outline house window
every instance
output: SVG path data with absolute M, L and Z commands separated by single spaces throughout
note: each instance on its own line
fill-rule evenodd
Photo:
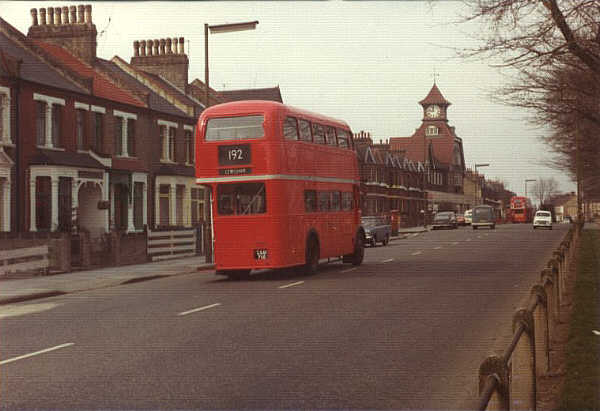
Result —
M 35 203 L 36 211 L 36 226 L 38 230 L 44 230 L 49 231 L 51 227 L 51 214 L 52 210 L 51 193 L 51 177 L 36 177 L 36 199 Z
M 185 129 L 184 133 L 185 139 L 185 160 L 187 164 L 194 164 L 194 158 L 195 154 L 194 151 L 193 130 L 189 129 Z
M 429 125 L 431 126 L 427 126 L 425 133 L 428 136 L 435 136 L 439 135 L 439 128 L 433 125 Z
M 185 225 L 184 224 L 183 211 L 184 196 L 185 190 L 185 186 L 181 185 L 177 185 L 176 188 L 176 225 L 181 226 Z
M 56 148 L 60 147 L 62 143 L 61 138 L 62 114 L 62 107 L 59 105 L 52 105 L 52 146 Z
M 135 156 L 135 124 L 132 120 L 137 120 L 137 115 L 135 114 L 113 110 L 113 114 L 115 118 L 115 134 L 114 136 L 115 154 L 125 157 Z M 134 151 L 129 151 L 130 147 Z M 132 128 L 131 132 L 128 130 Z
M 202 189 L 192 188 L 191 191 L 191 223 L 194 225 L 203 222 L 204 218 L 204 205 L 202 193 Z
M 168 226 L 170 223 L 170 185 L 163 184 L 159 186 L 159 210 L 160 208 L 159 224 L 163 226 Z
M 10 88 L 0 86 L 0 144 L 12 144 L 10 125 Z
M 81 109 L 77 109 L 76 112 L 76 128 L 77 148 L 84 151 L 86 142 L 85 143 L 86 117 L 86 111 Z
M 58 194 L 58 198 L 59 202 L 58 207 L 58 213 L 59 223 L 58 231 L 70 231 L 72 224 L 72 178 L 68 177 L 59 177 Z
M 91 131 L 90 148 L 96 152 L 102 153 L 102 145 L 104 129 L 103 121 L 104 117 L 103 113 L 97 112 L 93 112 L 91 118 L 92 124 Z
M 143 205 L 144 187 L 144 183 L 140 182 L 134 182 L 134 202 L 133 206 L 134 228 L 137 230 L 143 230 Z
M 46 103 L 42 101 L 36 101 L 36 144 L 39 146 L 46 146 Z
M 175 146 L 176 131 L 178 126 L 177 123 L 167 121 L 163 120 L 158 120 L 159 127 L 161 139 L 161 161 L 166 162 L 174 162 L 175 160 L 176 147 Z
M 174 162 L 175 160 L 176 146 L 176 129 L 174 128 L 169 128 L 169 155 L 168 159 Z
M 136 120 L 129 118 L 126 123 L 127 125 L 127 151 L 129 156 L 135 157 L 136 155 L 135 133 L 136 129 L 135 124 L 136 126 Z

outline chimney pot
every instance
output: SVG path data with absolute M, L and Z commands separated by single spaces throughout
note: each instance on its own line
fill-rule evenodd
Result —
M 92 6 L 90 5 L 85 5 L 85 23 L 90 24 L 92 23 Z
M 37 13 L 37 9 L 34 8 L 30 10 L 32 18 L 32 25 L 34 26 L 38 26 L 38 20 Z
M 76 24 L 77 22 L 77 7 L 75 6 L 71 6 L 69 7 L 70 13 L 70 24 Z
M 178 40 L 175 36 L 172 40 L 172 53 L 174 54 L 178 54 Z
M 62 20 L 61 15 L 62 17 L 62 11 L 61 7 L 56 7 L 55 10 L 55 25 L 62 25 Z
M 179 37 L 179 54 L 185 54 L 184 49 L 184 37 Z
M 136 40 L 136 41 L 133 42 L 134 50 L 134 56 L 138 56 L 140 55 L 139 52 L 140 42 Z
M 68 6 L 64 6 L 63 8 L 62 6 L 62 16 L 64 26 L 69 24 L 69 10 Z
M 77 23 L 79 24 L 83 24 L 84 22 L 84 5 L 79 5 L 77 6 L 78 14 L 78 18 Z
M 172 54 L 172 42 L 171 38 L 167 38 L 165 41 L 166 45 L 166 54 Z
M 47 24 L 46 17 L 46 9 L 44 8 L 40 8 L 39 10 L 41 22 L 41 25 L 45 25 Z
M 141 56 L 146 56 L 146 42 L 145 40 L 141 40 L 140 43 L 140 48 Z
M 153 50 L 153 55 L 159 55 L 159 39 L 154 39 Z
M 159 42 L 160 46 L 159 53 L 160 55 L 164 55 L 165 53 L 165 39 L 160 39 Z
M 54 9 L 53 7 L 49 7 L 47 10 L 48 16 L 48 23 L 49 25 L 53 25 L 54 23 Z
M 153 49 L 154 47 L 153 40 L 149 39 L 148 41 L 147 39 L 147 54 L 148 56 L 152 56 L 153 54 Z

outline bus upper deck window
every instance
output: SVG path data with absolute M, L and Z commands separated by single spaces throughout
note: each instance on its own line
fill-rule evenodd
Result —
M 221 141 L 232 140 L 257 139 L 264 136 L 264 126 L 263 128 L 264 119 L 264 115 L 253 115 L 251 116 L 230 117 L 209 119 L 206 128 L 206 141 Z

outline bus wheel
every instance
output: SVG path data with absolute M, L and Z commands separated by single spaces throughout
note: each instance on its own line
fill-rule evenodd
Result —
M 353 265 L 357 266 L 362 264 L 364 257 L 364 238 L 363 234 L 359 232 L 356 238 L 354 251 L 352 255 L 351 261 L 352 265 Z
M 313 275 L 317 273 L 320 254 L 319 244 L 315 237 L 311 236 L 308 241 L 307 244 L 305 256 L 305 264 L 303 267 L 305 274 L 309 275 Z
M 240 270 L 233 270 L 226 272 L 226 274 L 230 280 L 238 281 L 242 280 L 246 280 L 249 279 L 250 273 L 251 270 L 247 269 L 244 269 Z

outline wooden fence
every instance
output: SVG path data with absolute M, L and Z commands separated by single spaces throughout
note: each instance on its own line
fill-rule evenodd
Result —
M 183 230 L 158 230 L 154 231 L 148 230 L 147 243 L 147 253 L 149 258 L 153 261 L 176 258 L 196 255 L 197 246 L 196 241 L 197 230 L 194 228 Z
M 50 265 L 49 253 L 49 249 L 48 245 L 34 247 L 14 249 L 15 250 L 6 250 L 0 251 L 0 275 L 8 275 L 6 274 L 22 271 L 38 271 L 41 273 L 47 273 Z

